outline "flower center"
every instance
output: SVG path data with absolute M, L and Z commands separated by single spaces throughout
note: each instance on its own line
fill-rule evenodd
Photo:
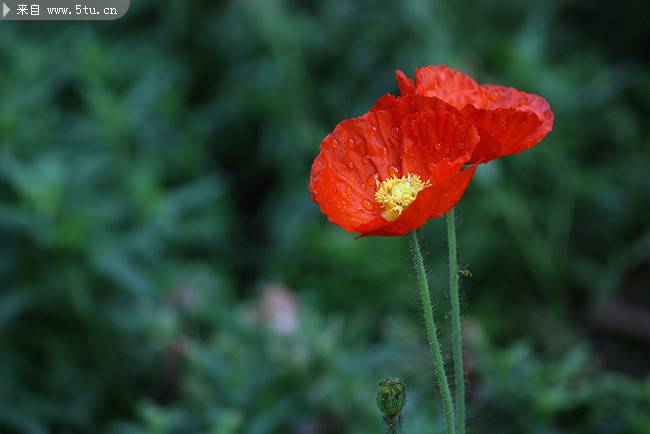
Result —
M 375 199 L 384 209 L 382 216 L 389 221 L 395 221 L 416 198 L 419 192 L 432 185 L 428 182 L 423 182 L 418 175 L 413 175 L 409 174 L 400 178 L 393 176 L 381 182 L 376 181 L 378 189 L 375 195 Z

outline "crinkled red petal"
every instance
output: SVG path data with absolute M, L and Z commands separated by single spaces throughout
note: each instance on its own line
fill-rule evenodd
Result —
M 497 109 L 493 110 L 477 109 L 472 106 L 467 106 L 462 111 L 465 116 L 472 121 L 477 128 L 481 138 L 480 142 L 471 158 L 470 163 L 480 163 L 489 161 L 493 159 L 523 151 L 533 146 L 541 140 L 546 133 L 542 133 L 542 122 L 534 113 L 512 109 Z
M 427 96 L 439 98 L 460 110 L 467 105 L 471 104 L 477 107 L 483 107 L 485 96 L 481 93 L 479 85 L 472 79 L 459 71 L 441 65 L 439 66 L 429 66 L 416 69 L 416 93 Z
M 416 94 L 439 98 L 458 109 L 475 123 L 481 137 L 470 163 L 487 161 L 526 150 L 538 143 L 552 130 L 554 117 L 546 100 L 540 96 L 519 91 L 515 88 L 493 85 L 479 85 L 467 75 L 443 65 L 420 68 L 416 70 Z M 408 78 L 398 73 L 398 81 L 401 88 L 406 86 Z
M 406 117 L 415 113 L 429 111 L 441 111 L 450 112 L 456 114 L 462 114 L 457 109 L 438 98 L 432 97 L 428 97 L 421 95 L 413 94 L 402 97 L 398 97 L 390 94 L 386 94 L 377 100 L 370 111 L 386 111 L 390 112 L 394 115 L 396 122 L 400 122 Z
M 547 101 L 538 95 L 522 92 L 514 88 L 494 85 L 481 85 L 481 91 L 485 96 L 487 102 L 484 107 L 467 107 L 462 110 L 477 126 L 480 130 L 484 130 L 492 137 L 479 145 L 477 152 L 488 152 L 482 148 L 487 148 L 491 141 L 497 141 L 501 146 L 501 152 L 495 158 L 521 152 L 530 148 L 541 141 L 553 129 L 554 116 Z M 478 157 L 472 159 L 478 161 Z
M 394 125 L 392 115 L 388 112 L 383 111 L 376 113 L 372 112 L 359 117 L 343 121 L 321 142 L 321 151 L 313 163 L 310 180 L 310 190 L 313 198 L 330 221 L 351 232 L 357 232 L 359 227 L 365 227 L 371 222 L 373 227 L 385 224 L 374 198 L 376 187 L 376 180 L 388 177 L 389 167 L 399 164 L 399 147 L 395 139 L 390 136 L 390 130 Z
M 420 175 L 424 179 L 429 179 L 435 183 L 460 170 L 469 159 L 479 139 L 477 129 L 459 113 L 446 110 L 438 110 L 436 111 L 418 111 L 405 117 L 402 122 L 402 172 Z

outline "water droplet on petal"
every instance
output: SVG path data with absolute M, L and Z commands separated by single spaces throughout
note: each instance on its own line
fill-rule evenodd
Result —
M 362 160 L 366 164 L 370 163 L 370 157 L 369 155 L 365 155 Z
M 371 129 L 373 132 L 377 132 L 378 129 L 377 126 L 373 125 L 372 124 Z
M 352 149 L 354 148 L 355 142 L 354 138 L 350 138 L 349 140 L 348 138 L 347 144 L 348 148 Z
M 394 126 L 390 129 L 390 133 L 393 138 L 397 139 L 399 138 L 400 130 L 398 126 Z
M 354 169 L 355 167 L 354 161 L 353 163 L 352 161 L 348 163 L 348 167 L 351 169 Z
M 436 164 L 432 162 L 428 164 L 427 167 L 429 171 L 434 171 L 436 167 Z
M 362 203 L 362 205 L 366 210 L 371 211 L 374 209 L 374 205 L 369 201 L 367 200 L 363 200 Z
M 390 166 L 388 169 L 389 176 L 398 178 L 402 175 L 400 175 L 400 171 L 397 167 L 393 166 Z
M 440 150 L 442 146 L 441 143 L 437 142 L 436 142 L 434 146 L 435 149 L 439 151 Z
M 372 175 L 366 180 L 366 184 L 369 186 L 376 186 L 377 183 L 375 182 L 377 181 L 379 177 L 378 173 L 376 173 Z
M 528 103 L 528 102 L 527 98 L 523 97 L 519 100 L 520 105 L 524 105 Z
M 498 94 L 495 92 L 491 92 L 489 96 L 491 100 L 496 101 L 498 98 Z
M 457 146 L 459 150 L 463 150 L 464 148 L 464 144 L 463 142 L 459 142 L 457 145 Z
M 337 149 L 339 144 L 338 138 L 337 140 L 336 138 L 332 140 L 332 147 L 335 149 Z
M 384 146 L 382 149 L 384 155 L 388 155 L 388 148 Z

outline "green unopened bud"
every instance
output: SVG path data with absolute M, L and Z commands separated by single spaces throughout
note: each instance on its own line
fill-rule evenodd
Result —
M 388 420 L 393 420 L 398 418 L 404 406 L 406 399 L 406 385 L 398 378 L 389 378 L 380 382 L 378 386 L 377 399 L 377 404 L 380 410 Z

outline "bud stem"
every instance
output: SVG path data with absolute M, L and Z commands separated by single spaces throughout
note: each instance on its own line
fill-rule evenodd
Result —
M 402 430 L 402 416 L 398 415 L 396 418 L 392 419 L 384 415 L 383 417 L 385 428 L 387 434 L 401 434 Z
M 452 312 L 452 325 L 453 357 L 455 384 L 456 414 L 456 425 L 458 434 L 465 434 L 465 395 L 464 372 L 462 346 L 462 337 L 460 307 L 457 262 L 457 247 L 454 209 L 452 208 L 447 214 L 446 218 L 447 223 L 449 262 L 450 296 Z
M 446 422 L 446 434 L 455 434 L 454 411 L 448 382 L 434 320 L 425 267 L 416 230 L 409 233 L 408 238 L 413 258 L 416 271 L 422 306 L 424 313 L 426 335 L 429 343 L 436 373 L 439 390 L 442 398 Z

